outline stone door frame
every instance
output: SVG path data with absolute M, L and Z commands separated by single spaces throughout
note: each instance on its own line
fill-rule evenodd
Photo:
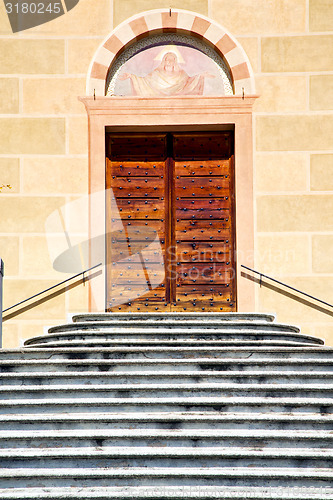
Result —
M 186 131 L 219 130 L 234 129 L 235 145 L 235 192 L 237 271 L 237 297 L 238 311 L 253 311 L 255 306 L 254 301 L 254 284 L 240 277 L 240 264 L 244 263 L 253 268 L 254 256 L 253 172 L 252 107 L 256 97 L 243 98 L 234 96 L 228 97 L 190 97 L 156 99 L 113 97 L 85 97 L 79 99 L 85 104 L 88 115 L 89 127 L 89 194 L 100 193 L 105 190 L 105 138 L 106 130 L 111 131 L 135 132 L 147 130 L 153 131 L 174 129 Z M 89 220 L 89 236 L 92 241 L 105 234 L 106 223 L 105 218 L 106 209 L 104 196 L 91 197 Z M 105 274 L 93 279 L 95 305 L 91 302 L 91 310 L 104 308 L 106 291 Z
M 89 157 L 89 194 L 103 193 L 105 189 L 105 136 L 106 130 L 114 132 L 173 131 L 234 130 L 235 146 L 235 193 L 237 268 L 237 297 L 238 311 L 245 312 L 255 310 L 255 299 L 254 284 L 250 281 L 241 278 L 240 263 L 253 268 L 254 258 L 253 162 L 252 109 L 256 98 L 253 71 L 244 50 L 233 36 L 222 27 L 210 19 L 192 12 L 172 9 L 160 9 L 139 14 L 120 24 L 100 45 L 91 63 L 87 79 L 87 96 L 79 98 L 84 104 L 88 115 Z M 154 98 L 114 96 L 105 98 L 106 82 L 109 69 L 115 60 L 128 46 L 149 35 L 164 32 L 184 33 L 199 38 L 211 46 L 222 57 L 228 66 L 233 83 L 234 95 L 225 97 L 189 96 Z M 89 236 L 91 240 L 105 238 L 105 196 L 90 196 L 89 221 Z M 94 279 L 91 285 L 94 289 L 90 301 L 90 310 L 104 310 L 106 300 L 106 281 L 104 272 Z M 95 249 L 91 247 L 91 262 L 95 262 L 94 255 Z

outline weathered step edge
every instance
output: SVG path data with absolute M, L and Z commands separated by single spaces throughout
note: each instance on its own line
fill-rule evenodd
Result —
M 78 322 L 68 323 L 50 327 L 48 330 L 48 334 L 58 333 L 92 331 L 102 331 L 107 330 L 111 333 L 128 333 L 132 332 L 141 333 L 149 333 L 154 334 L 158 332 L 172 334 L 189 332 L 190 334 L 201 333 L 226 333 L 231 331 L 238 332 L 254 332 L 258 331 L 262 333 L 267 332 L 273 333 L 275 331 L 280 332 L 300 333 L 300 328 L 294 325 L 278 323 L 272 322 L 273 323 L 251 321 L 253 322 L 240 321 L 232 322 L 231 320 L 227 322 L 214 321 L 210 320 L 205 322 L 201 319 L 190 323 L 178 323 L 170 321 L 158 322 L 156 324 L 152 322 L 129 321 L 100 321 Z
M 314 336 L 292 332 L 279 332 L 275 331 L 269 332 L 250 331 L 246 332 L 211 332 L 189 331 L 185 333 L 181 333 L 172 331 L 168 332 L 135 332 L 137 331 L 125 332 L 121 331 L 113 333 L 114 332 L 86 331 L 79 330 L 72 332 L 61 332 L 33 337 L 28 339 L 24 342 L 24 346 L 28 347 L 37 344 L 43 344 L 66 342 L 73 344 L 73 342 L 106 342 L 120 344 L 132 343 L 138 346 L 140 343 L 151 344 L 163 343 L 172 345 L 173 343 L 186 344 L 186 342 L 203 345 L 215 342 L 238 342 L 280 341 L 304 343 L 319 345 L 324 345 L 324 340 Z
M 76 322 L 105 321 L 114 320 L 133 321 L 133 319 L 138 319 L 142 321 L 156 321 L 157 319 L 160 321 L 173 319 L 177 318 L 177 322 L 181 321 L 195 319 L 204 320 L 205 318 L 210 319 L 216 318 L 222 321 L 252 321 L 273 322 L 276 318 L 275 314 L 257 313 L 241 313 L 237 312 L 231 313 L 201 312 L 203 313 L 187 312 L 168 312 L 166 313 L 156 312 L 146 313 L 117 312 L 113 313 L 96 313 L 74 314 L 71 321 Z
M 168 485 L 164 487 L 149 486 L 129 487 L 67 487 L 47 488 L 43 487 L 0 489 L 0 499 L 5 500 L 109 500 L 172 500 L 180 498 L 185 500 L 260 500 L 333 500 L 333 488 L 326 486 L 317 488 L 297 487 L 240 487 L 229 486 L 229 488 L 213 486 L 184 486 L 180 487 Z

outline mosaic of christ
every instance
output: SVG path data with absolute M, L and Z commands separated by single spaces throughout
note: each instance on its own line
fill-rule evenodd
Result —
M 127 61 L 122 67 L 115 85 L 115 95 L 128 95 L 149 97 L 188 95 L 224 95 L 224 86 L 219 68 L 209 57 L 198 50 L 190 47 L 170 45 L 149 48 L 137 54 Z

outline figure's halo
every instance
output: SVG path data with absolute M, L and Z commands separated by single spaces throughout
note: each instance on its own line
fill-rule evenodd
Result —
M 154 59 L 154 60 L 158 61 L 162 61 L 162 60 L 165 55 L 166 54 L 171 52 L 171 53 L 175 54 L 177 58 L 177 62 L 181 64 L 184 64 L 185 62 L 180 52 L 176 46 L 174 45 L 168 45 L 164 47 L 163 48 L 160 52 Z

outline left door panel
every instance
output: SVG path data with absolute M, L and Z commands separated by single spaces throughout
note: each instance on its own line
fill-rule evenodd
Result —
M 109 136 L 107 146 L 106 190 L 107 218 L 107 288 L 108 292 L 107 303 L 107 311 L 158 311 L 165 310 L 169 302 L 166 271 L 165 250 L 168 246 L 167 222 L 166 218 L 168 199 L 166 195 L 166 135 L 157 135 L 141 136 Z

